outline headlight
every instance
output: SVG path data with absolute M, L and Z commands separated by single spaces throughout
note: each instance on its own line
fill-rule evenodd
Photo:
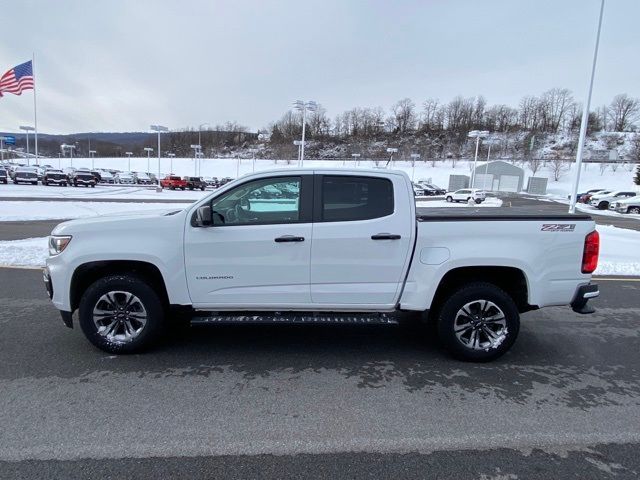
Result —
M 49 236 L 49 254 L 52 256 L 60 254 L 67 246 L 71 240 L 73 236 Z

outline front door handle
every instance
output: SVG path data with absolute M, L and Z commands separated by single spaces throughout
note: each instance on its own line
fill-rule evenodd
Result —
M 372 240 L 397 240 L 401 239 L 401 235 L 397 234 L 381 233 L 373 235 L 371 237 Z
M 280 237 L 275 238 L 275 242 L 279 243 L 288 242 L 302 242 L 306 239 L 304 237 L 298 236 L 289 235 L 285 235 Z

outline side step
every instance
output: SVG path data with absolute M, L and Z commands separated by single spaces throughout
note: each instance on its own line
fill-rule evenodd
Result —
M 353 324 L 376 325 L 395 325 L 399 322 L 392 314 L 378 313 L 315 312 L 242 312 L 203 312 L 195 312 L 191 320 L 191 325 L 228 324 Z

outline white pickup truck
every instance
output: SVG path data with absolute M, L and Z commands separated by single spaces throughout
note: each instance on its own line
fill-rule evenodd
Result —
M 568 305 L 581 314 L 594 312 L 587 301 L 600 293 L 590 277 L 598 262 L 599 238 L 591 217 L 579 214 L 538 214 L 511 208 L 434 208 L 417 216 L 411 179 L 403 172 L 383 170 L 290 169 L 251 174 L 228 184 L 182 210 L 105 216 L 65 222 L 55 227 L 49 240 L 50 256 L 43 274 L 47 290 L 67 326 L 72 327 L 74 311 L 85 335 L 96 347 L 115 354 L 139 351 L 157 342 L 171 322 L 186 313 L 192 323 L 256 322 L 396 324 L 406 311 L 427 313 L 415 317 L 435 320 L 441 341 L 456 358 L 485 362 L 504 354 L 513 344 L 519 332 L 519 313 L 543 307 Z

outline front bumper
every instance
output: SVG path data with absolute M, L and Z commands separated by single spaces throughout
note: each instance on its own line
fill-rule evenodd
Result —
M 588 304 L 589 299 L 598 297 L 600 292 L 597 284 L 591 284 L 582 285 L 578 288 L 571 304 L 572 310 L 577 313 L 584 314 L 590 314 L 595 312 L 595 308 L 589 305 Z
M 48 267 L 43 267 L 43 279 L 47 293 L 50 299 L 53 299 L 54 290 L 53 289 L 53 283 L 51 277 L 50 272 Z M 68 311 L 60 311 L 63 323 L 69 328 L 73 328 L 72 312 Z

